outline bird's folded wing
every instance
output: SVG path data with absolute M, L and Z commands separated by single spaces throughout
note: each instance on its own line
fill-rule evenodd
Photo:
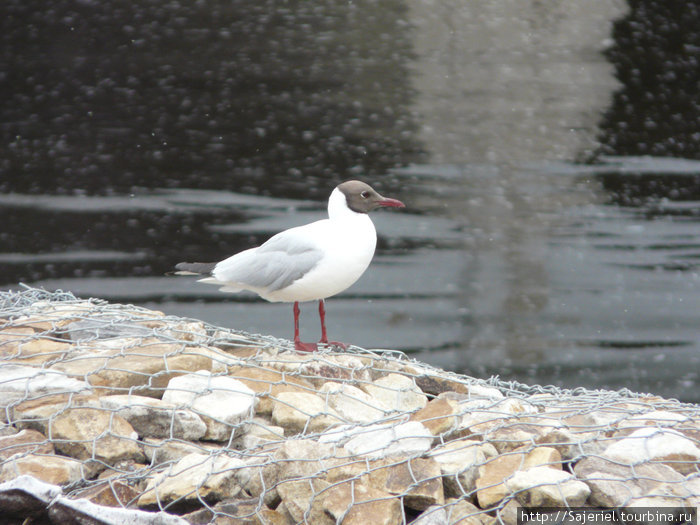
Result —
M 323 257 L 323 252 L 314 244 L 307 242 L 295 235 L 286 235 L 278 234 L 258 248 L 247 250 L 219 263 L 213 271 L 213 276 L 220 282 L 235 283 L 244 288 L 249 287 L 274 291 L 285 288 L 312 270 L 320 261 Z

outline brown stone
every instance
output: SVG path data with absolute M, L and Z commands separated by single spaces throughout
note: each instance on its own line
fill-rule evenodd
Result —
M 11 421 L 20 428 L 33 428 L 41 430 L 46 428 L 46 421 L 42 424 L 39 420 L 46 420 L 72 407 L 77 407 L 88 406 L 96 408 L 100 406 L 98 397 L 90 394 L 55 394 L 51 395 L 41 395 L 36 398 L 21 402 L 10 409 L 11 417 Z
M 0 330 L 0 357 L 5 362 L 9 361 L 27 365 L 40 365 L 48 361 L 64 358 L 70 352 L 76 348 L 70 343 L 40 336 L 30 326 L 20 326 Z
M 453 392 L 465 394 L 469 393 L 469 389 L 468 385 L 461 381 L 449 377 L 448 373 L 442 372 L 441 374 L 433 373 L 421 367 L 417 367 L 412 365 L 407 365 L 404 369 L 405 372 L 414 376 L 416 384 L 424 393 L 435 396 L 447 392 Z
M 36 419 L 31 422 L 32 426 L 44 433 L 51 436 L 57 450 L 71 457 L 82 460 L 93 460 L 110 464 L 129 459 L 143 460 L 143 454 L 135 440 L 137 436 L 130 424 L 119 416 L 104 410 L 90 407 L 74 407 L 58 413 L 52 419 Z
M 25 429 L 16 434 L 10 436 L 0 437 L 0 460 L 4 460 L 16 454 L 24 454 L 28 453 L 39 454 L 54 454 L 54 447 L 43 434 L 37 431 L 29 429 Z
M 37 455 L 31 454 L 24 456 L 19 456 L 11 458 L 2 464 L 0 468 L 0 482 L 8 481 L 22 475 L 30 475 L 45 482 L 57 485 L 61 485 L 74 483 L 80 480 L 84 477 L 83 466 L 81 462 L 73 459 L 60 456 L 50 455 Z
M 306 522 L 321 525 L 333 525 L 337 522 L 327 514 L 321 506 L 322 498 L 321 493 L 331 485 L 324 480 L 316 478 L 309 478 L 307 479 L 289 480 L 281 483 L 277 486 L 277 490 L 287 510 L 296 523 L 301 523 Z
M 261 414 L 271 414 L 274 406 L 274 397 L 276 397 L 282 392 L 300 392 L 313 393 L 316 389 L 310 382 L 303 379 L 295 377 L 288 373 L 284 373 L 273 369 L 256 367 L 233 366 L 229 368 L 229 376 L 239 380 L 259 395 L 259 403 L 256 408 L 256 413 Z
M 504 482 L 517 471 L 549 463 L 559 455 L 558 451 L 549 447 L 538 447 L 532 451 L 527 447 L 523 447 L 496 457 L 488 461 L 479 468 L 479 476 L 476 481 L 477 497 L 479 506 L 483 509 L 487 509 L 502 500 L 509 492 Z
M 199 370 L 212 371 L 214 361 L 208 348 L 188 347 L 175 343 L 157 343 L 129 348 L 124 351 L 120 348 L 104 350 L 98 356 L 94 351 L 85 357 L 52 365 L 50 369 L 58 370 L 77 378 L 84 379 L 93 386 L 98 387 L 103 395 L 124 393 L 139 387 L 138 394 L 156 397 L 161 397 L 171 378 Z
M 261 510 L 270 510 L 265 507 L 259 510 L 259 502 L 257 498 L 248 498 L 244 499 L 227 499 L 219 502 L 211 508 L 205 508 L 188 514 L 183 517 L 192 525 L 257 525 L 261 524 L 260 517 Z
M 314 394 L 305 392 L 281 392 L 275 401 L 272 416 L 272 421 L 291 433 L 300 432 L 320 432 L 331 426 L 342 422 L 337 413 L 329 406 L 323 398 Z
M 138 498 L 139 492 L 125 483 L 117 480 L 111 481 L 102 481 L 71 496 L 77 499 L 84 498 L 96 504 L 115 507 L 125 507 Z
M 421 422 L 434 435 L 439 435 L 450 430 L 457 424 L 458 420 L 457 414 L 459 410 L 459 406 L 456 402 L 443 398 L 438 398 L 432 400 L 424 407 L 411 415 L 410 420 Z
M 445 510 L 447 514 L 447 524 L 452 525 L 490 525 L 497 521 L 492 517 L 465 499 L 448 499 L 445 503 Z
M 424 510 L 431 506 L 436 504 L 440 505 L 444 503 L 444 493 L 440 465 L 433 459 L 414 458 L 398 461 L 384 460 L 384 467 L 372 469 L 368 476 L 368 483 L 372 486 L 397 497 L 402 497 L 405 506 L 415 510 Z
M 388 493 L 357 481 L 351 480 L 331 486 L 320 495 L 322 508 L 333 518 L 329 523 L 335 523 L 342 518 L 342 524 L 347 525 L 398 525 L 403 523 L 402 507 L 400 499 Z

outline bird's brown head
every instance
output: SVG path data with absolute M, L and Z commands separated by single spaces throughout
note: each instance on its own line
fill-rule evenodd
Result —
M 349 180 L 338 185 L 337 188 L 345 195 L 348 207 L 352 210 L 358 213 L 367 213 L 379 207 L 397 207 L 401 208 L 406 206 L 401 201 L 383 196 L 366 183 L 356 180 Z

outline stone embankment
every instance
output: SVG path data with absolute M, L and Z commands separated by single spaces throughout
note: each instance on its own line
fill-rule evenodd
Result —
M 22 523 L 29 516 L 33 523 L 236 524 L 467 524 L 472 525 L 515 524 L 517 507 L 574 506 L 632 508 L 641 506 L 694 508 L 700 504 L 700 407 L 629 392 L 563 390 L 481 380 L 445 372 L 411 360 L 401 354 L 352 348 L 347 352 L 295 353 L 286 341 L 251 336 L 140 308 L 32 291 L 0 294 L 0 510 L 10 523 Z

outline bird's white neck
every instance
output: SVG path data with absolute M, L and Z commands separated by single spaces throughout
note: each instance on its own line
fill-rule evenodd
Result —
M 328 203 L 328 211 L 329 219 L 334 220 L 357 218 L 368 215 L 367 214 L 355 212 L 348 207 L 346 196 L 339 189 L 335 188 L 330 195 Z

